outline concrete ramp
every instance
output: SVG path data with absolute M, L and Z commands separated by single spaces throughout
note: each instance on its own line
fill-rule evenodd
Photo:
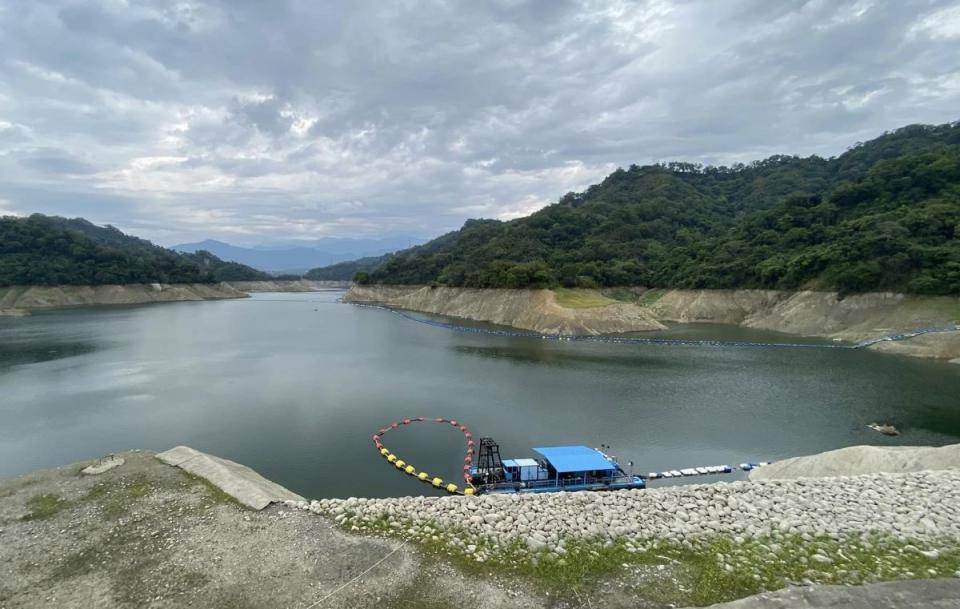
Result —
M 761 480 L 829 477 L 884 473 L 907 473 L 929 470 L 960 469 L 960 443 L 941 447 L 901 446 L 880 447 L 874 446 L 854 446 L 813 455 L 787 459 L 750 471 L 749 480 Z
M 202 478 L 219 488 L 242 504 L 256 510 L 261 510 L 271 503 L 287 500 L 304 501 L 305 499 L 280 485 L 266 479 L 250 468 L 229 460 L 210 455 L 186 446 L 179 446 L 156 455 L 156 458 L 169 465 L 178 467 L 189 473 Z

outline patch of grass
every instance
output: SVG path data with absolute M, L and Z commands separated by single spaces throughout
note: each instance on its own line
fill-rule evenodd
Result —
M 611 288 L 603 290 L 603 295 L 621 302 L 634 303 L 638 300 L 637 294 L 627 288 Z
M 101 555 L 99 551 L 93 547 L 88 547 L 67 555 L 63 562 L 54 569 L 52 576 L 54 580 L 70 578 L 80 576 L 93 571 L 97 560 Z
M 559 288 L 554 290 L 557 304 L 564 307 L 574 309 L 604 307 L 617 302 L 616 300 L 607 297 L 595 291 L 579 289 Z
M 782 588 L 791 583 L 807 583 L 853 585 L 879 581 L 952 577 L 960 570 L 960 544 L 956 539 L 902 541 L 890 535 L 879 534 L 843 539 L 789 535 L 760 539 L 749 539 L 719 534 L 683 544 L 658 541 L 641 541 L 565 538 L 561 552 L 532 552 L 519 541 L 507 545 L 497 544 L 465 528 L 439 529 L 396 516 L 364 521 L 347 512 L 337 523 L 355 532 L 414 541 L 426 556 L 448 560 L 467 573 L 485 577 L 493 575 L 519 578 L 552 595 L 576 602 L 604 581 L 631 570 L 644 575 L 627 579 L 629 588 L 638 599 L 681 606 L 714 604 Z M 429 609 L 431 604 L 412 605 Z
M 663 289 L 650 289 L 643 293 L 637 302 L 641 306 L 649 307 L 655 304 L 667 291 Z
M 27 504 L 31 511 L 20 519 L 27 521 L 40 520 L 49 518 L 69 507 L 70 502 L 56 495 L 50 494 L 43 494 L 34 496 L 29 499 Z
M 116 520 L 127 514 L 136 502 L 149 495 L 156 490 L 156 484 L 144 475 L 128 478 L 122 478 L 118 481 L 100 482 L 91 487 L 80 500 L 94 502 L 100 506 L 102 515 L 105 520 Z
M 238 587 L 227 587 L 229 588 L 219 590 L 216 597 L 208 607 L 211 609 L 261 609 L 261 605 L 248 598 L 244 591 Z
M 452 599 L 445 595 L 439 595 L 433 582 L 424 576 L 422 569 L 413 582 L 403 588 L 397 593 L 388 598 L 383 606 L 386 609 L 448 609 L 459 606 L 465 599 Z M 424 594 L 424 590 L 430 590 L 430 594 Z
M 197 487 L 203 489 L 206 501 L 211 504 L 226 505 L 232 505 L 241 509 L 246 510 L 250 509 L 222 490 L 204 478 L 185 472 L 181 471 L 183 478 L 176 487 L 182 490 Z
M 499 545 L 466 529 L 458 528 L 446 528 L 424 538 L 414 540 L 424 555 L 432 559 L 442 559 L 450 561 L 466 573 L 483 577 L 493 574 L 501 577 L 520 578 L 536 590 L 575 600 L 580 593 L 587 593 L 604 579 L 617 573 L 629 559 L 639 563 L 642 557 L 629 554 L 625 542 L 609 543 L 591 539 L 565 539 L 563 556 L 556 557 L 547 552 L 531 553 L 521 541 L 515 541 L 506 545 Z M 410 520 L 393 518 L 399 526 L 391 525 L 388 516 L 374 520 L 363 522 L 356 532 L 400 539 L 411 540 L 407 532 L 414 525 Z M 348 513 L 347 523 L 355 516 Z M 424 609 L 432 608 L 431 604 L 424 604 Z
M 157 595 L 165 596 L 193 593 L 208 581 L 208 576 L 165 561 L 171 550 L 169 513 L 166 505 L 153 500 L 153 496 L 163 489 L 178 489 L 179 480 L 156 479 L 142 474 L 114 480 L 104 480 L 92 486 L 77 502 L 91 502 L 96 504 L 102 517 L 104 534 L 93 543 L 68 554 L 54 569 L 49 579 L 54 582 L 96 572 L 109 576 L 111 593 L 119 606 L 145 606 Z M 188 481 L 190 487 L 194 486 L 194 481 Z
M 960 548 L 954 541 L 945 541 L 946 550 L 935 550 L 930 543 L 904 543 L 882 534 L 866 538 L 840 540 L 824 537 L 805 540 L 797 536 L 790 536 L 776 542 L 769 540 L 747 540 L 740 543 L 729 537 L 717 537 L 707 540 L 693 551 L 676 547 L 666 547 L 660 552 L 676 560 L 682 567 L 682 578 L 689 583 L 690 593 L 687 601 L 696 605 L 704 605 L 733 600 L 765 591 L 780 589 L 792 582 L 806 581 L 821 584 L 857 585 L 877 581 L 951 577 L 960 567 Z

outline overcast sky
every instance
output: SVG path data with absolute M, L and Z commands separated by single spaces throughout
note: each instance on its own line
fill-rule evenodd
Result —
M 415 1 L 83 1 L 7 0 L 0 5 L 0 214 L 44 213 L 87 217 L 167 245 L 209 237 L 247 245 L 331 236 L 434 235 L 459 227 L 467 217 L 514 218 L 598 181 L 617 167 L 669 159 L 729 164 L 781 153 L 836 155 L 852 143 L 912 122 L 939 123 L 960 119 L 960 2 L 930 0 L 850 1 L 733 0 L 621 2 Z

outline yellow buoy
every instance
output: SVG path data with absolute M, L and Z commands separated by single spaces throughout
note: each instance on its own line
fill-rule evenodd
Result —
M 392 454 L 391 454 L 387 456 L 387 460 L 392 463 L 396 461 L 397 459 L 396 455 Z
M 417 477 L 421 481 L 425 481 L 429 478 L 429 474 L 425 472 L 420 472 Z
M 394 464 L 398 469 L 402 469 L 406 466 L 406 462 L 398 459 Z
M 380 451 L 383 456 L 386 456 L 390 454 L 388 449 L 386 448 L 382 448 Z
M 437 477 L 434 477 L 432 481 L 432 485 L 435 487 L 440 488 L 443 482 L 441 478 Z
M 405 468 L 405 472 L 408 474 L 413 475 L 415 471 L 416 471 L 414 466 L 410 465 L 409 465 Z
M 456 493 L 458 488 L 455 484 L 449 483 L 446 487 L 447 492 L 452 493 Z
M 471 487 L 468 487 L 464 489 L 464 495 L 469 496 L 473 496 L 475 493 L 475 489 Z

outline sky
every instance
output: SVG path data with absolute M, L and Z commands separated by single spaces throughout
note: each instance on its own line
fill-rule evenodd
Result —
M 835 156 L 854 143 L 910 123 L 944 123 L 960 119 L 960 2 L 933 0 L 548 1 L 243 1 L 5 0 L 0 6 L 0 215 L 55 214 L 109 224 L 164 245 L 213 238 L 244 246 L 335 237 L 372 238 L 401 235 L 425 239 L 459 227 L 468 217 L 515 219 L 597 182 L 619 166 L 676 160 L 717 164 L 750 161 L 778 153 Z

